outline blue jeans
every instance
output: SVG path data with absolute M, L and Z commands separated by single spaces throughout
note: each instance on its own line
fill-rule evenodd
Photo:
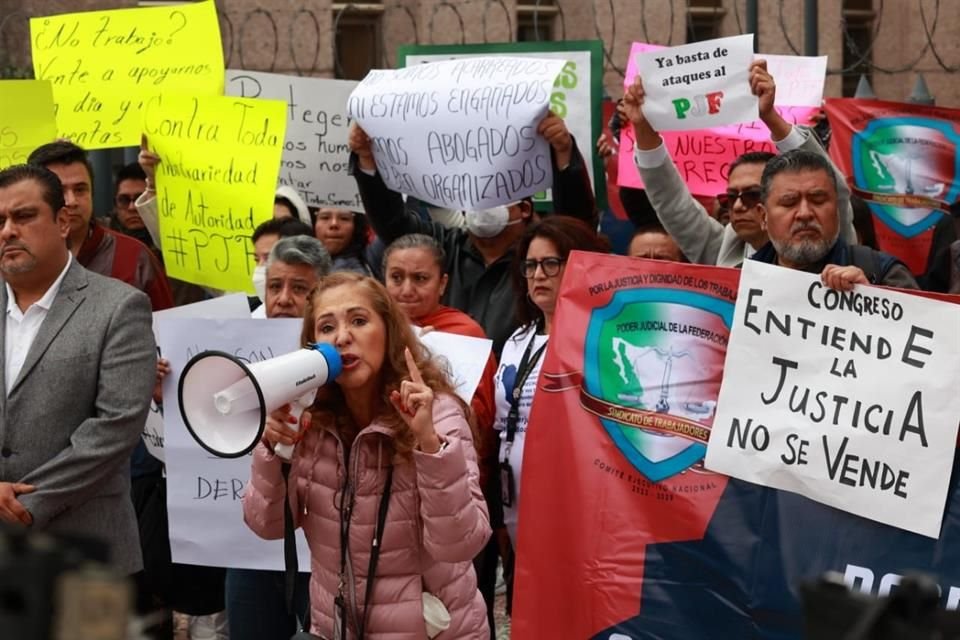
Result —
M 309 605 L 309 573 L 298 573 L 294 597 L 296 616 L 288 614 L 285 596 L 285 574 L 281 571 L 227 569 L 225 586 L 226 608 L 231 640 L 289 640 L 298 630 L 297 619 L 303 620 Z

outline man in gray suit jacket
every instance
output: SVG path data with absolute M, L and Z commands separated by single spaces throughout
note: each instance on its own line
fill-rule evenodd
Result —
M 113 568 L 131 575 L 142 568 L 137 525 L 130 496 L 129 461 L 144 424 L 156 375 L 156 352 L 151 326 L 150 302 L 145 294 L 119 281 L 89 272 L 72 258 L 67 246 L 70 223 L 59 178 L 44 167 L 19 165 L 0 171 L 0 276 L 5 280 L 0 292 L 3 313 L 0 324 L 0 520 L 40 530 L 97 538 L 109 545 Z

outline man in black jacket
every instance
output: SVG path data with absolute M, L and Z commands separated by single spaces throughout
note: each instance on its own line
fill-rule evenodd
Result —
M 437 223 L 424 220 L 411 211 L 406 210 L 400 193 L 390 190 L 377 172 L 369 137 L 355 123 L 350 133 L 351 171 L 357 181 L 361 198 L 372 226 L 385 245 L 408 233 L 421 233 L 433 236 L 443 247 L 447 257 L 445 269 L 450 278 L 442 303 L 466 312 L 481 325 L 493 343 L 494 351 L 498 358 L 504 343 L 516 328 L 511 272 L 515 245 L 526 228 L 536 217 L 530 197 L 502 208 L 465 213 L 467 229 L 451 229 Z M 555 213 L 581 218 L 596 227 L 595 200 L 584 160 L 563 120 L 550 113 L 540 124 L 537 131 L 550 143 L 553 172 L 552 193 Z
M 766 165 L 761 180 L 761 205 L 762 225 L 771 240 L 753 256 L 754 260 L 819 274 L 826 285 L 836 289 L 849 290 L 856 284 L 871 284 L 916 289 L 918 285 L 906 267 L 897 259 L 887 254 L 862 246 L 849 245 L 840 237 L 837 204 L 837 180 L 828 159 L 818 153 L 797 149 L 772 158 Z

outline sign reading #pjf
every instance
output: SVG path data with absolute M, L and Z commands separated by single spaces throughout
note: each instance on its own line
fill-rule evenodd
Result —
M 172 91 L 197 95 L 218 95 L 223 92 L 224 68 L 221 40 L 215 4 L 209 1 L 179 5 L 78 13 L 32 18 L 30 24 L 33 66 L 36 78 L 52 82 L 56 109 L 58 135 L 88 149 L 138 145 L 140 138 L 140 113 L 148 97 L 159 93 Z
M 654 128 L 661 131 L 700 129 L 757 120 L 758 114 L 758 98 L 751 93 L 749 82 L 749 66 L 753 59 L 753 35 L 744 35 L 690 44 L 637 55 L 638 70 L 644 81 L 645 100 L 642 110 Z
M 160 229 L 166 271 L 171 277 L 223 290 L 252 292 L 253 253 L 250 236 L 258 224 L 271 218 L 286 124 L 286 103 L 274 100 L 259 100 L 217 96 L 198 97 L 174 95 L 158 95 L 148 100 L 143 111 L 143 127 L 153 148 L 163 160 L 157 167 L 157 189 Z
M 349 97 L 348 111 L 370 137 L 378 170 L 389 189 L 414 196 L 424 202 L 457 210 L 475 210 L 509 204 L 551 187 L 552 175 L 549 145 L 536 129 L 547 113 L 554 81 L 564 66 L 564 61 L 535 58 L 492 57 L 431 62 L 399 70 L 372 70 Z

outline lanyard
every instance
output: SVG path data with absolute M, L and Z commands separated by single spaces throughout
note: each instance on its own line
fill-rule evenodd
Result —
M 358 640 L 363 640 L 371 602 L 373 588 L 383 536 L 391 492 L 394 467 L 392 463 L 388 467 L 383 491 L 378 508 L 376 527 L 374 531 L 371 545 L 363 610 L 357 617 L 358 623 L 357 636 Z M 349 464 L 347 470 L 348 478 L 340 508 L 341 563 L 338 593 L 335 599 L 334 606 L 339 609 L 339 613 L 340 627 L 340 638 L 334 640 L 347 640 L 347 601 L 344 593 L 347 577 L 347 558 L 349 543 L 349 532 L 355 497 L 354 488 L 349 485 Z
M 524 352 L 519 365 L 510 403 L 506 427 L 507 434 L 506 439 L 507 444 L 505 459 L 509 459 L 509 453 L 515 438 L 519 416 L 519 403 L 525 383 L 541 356 L 547 345 L 546 341 L 531 356 L 532 349 L 536 340 L 536 333 L 534 333 Z

